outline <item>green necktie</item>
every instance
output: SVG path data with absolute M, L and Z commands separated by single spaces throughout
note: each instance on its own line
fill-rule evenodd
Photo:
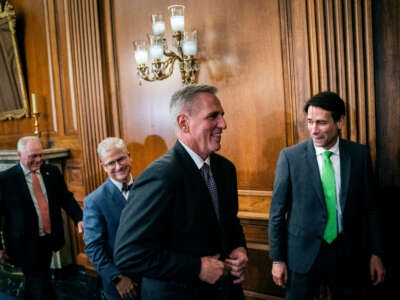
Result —
M 330 157 L 333 153 L 329 151 L 326 151 L 322 153 L 323 162 L 322 167 L 322 183 L 326 204 L 328 215 L 328 219 L 324 234 L 324 240 L 330 244 L 337 236 L 337 229 L 336 206 L 336 190 L 334 169 Z

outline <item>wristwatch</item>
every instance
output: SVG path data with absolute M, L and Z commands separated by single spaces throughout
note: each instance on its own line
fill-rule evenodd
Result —
M 120 275 L 117 275 L 113 277 L 112 278 L 111 280 L 112 282 L 115 286 L 121 281 L 121 279 Z

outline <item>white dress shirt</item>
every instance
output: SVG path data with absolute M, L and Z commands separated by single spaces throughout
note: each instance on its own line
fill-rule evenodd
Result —
M 195 163 L 198 169 L 201 169 L 205 162 L 206 163 L 208 164 L 210 168 L 210 171 L 211 173 L 210 158 L 209 156 L 204 160 L 196 153 L 181 141 L 179 140 L 178 140 L 184 148 L 188 153 Z
M 334 169 L 335 177 L 336 191 L 337 211 L 338 231 L 340 234 L 343 230 L 342 217 L 343 219 L 342 212 L 340 202 L 341 180 L 340 161 L 339 140 L 339 136 L 334 146 L 329 149 L 325 149 L 322 147 L 318 147 L 314 146 L 321 178 L 322 180 L 322 170 L 323 160 L 322 153 L 326 151 L 330 151 L 333 153 L 330 157 Z
M 122 191 L 123 183 L 115 180 L 110 177 L 110 179 L 114 184 L 122 193 L 125 199 L 127 200 L 129 195 L 129 191 Z M 133 182 L 133 178 L 134 177 L 130 176 L 130 181 L 129 179 L 128 185 L 132 184 Z
M 32 172 L 28 169 L 21 163 L 20 164 L 20 165 L 24 173 L 25 178 L 31 197 L 36 211 L 38 216 L 39 234 L 39 236 L 44 236 L 45 234 L 44 229 L 43 231 L 42 219 L 38 202 L 35 196 L 33 188 L 32 176 Z M 47 190 L 46 192 L 46 190 L 42 175 L 41 174 L 39 169 L 36 173 L 44 196 L 48 204 Z

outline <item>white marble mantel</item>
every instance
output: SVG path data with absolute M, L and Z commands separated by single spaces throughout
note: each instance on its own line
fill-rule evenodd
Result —
M 69 149 L 65 148 L 51 148 L 43 150 L 43 158 L 46 163 L 54 164 L 59 167 L 60 171 L 63 172 L 62 164 L 65 158 L 69 157 Z M 0 150 L 0 171 L 10 168 L 18 162 L 17 150 Z

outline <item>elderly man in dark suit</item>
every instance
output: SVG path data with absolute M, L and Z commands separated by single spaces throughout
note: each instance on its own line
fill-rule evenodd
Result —
M 50 279 L 50 267 L 52 252 L 62 249 L 64 242 L 64 236 L 61 209 L 62 207 L 77 224 L 80 233 L 83 229 L 81 209 L 67 188 L 63 177 L 57 167 L 47 164 L 42 164 L 43 149 L 40 140 L 36 137 L 28 136 L 20 139 L 17 146 L 20 163 L 11 168 L 0 173 L 0 180 L 1 184 L 0 191 L 0 223 L 4 221 L 4 229 L 5 249 L 0 246 L 0 261 L 4 262 L 9 257 L 10 262 L 22 268 L 25 279 L 24 299 L 45 300 L 57 298 Z
M 149 166 L 134 183 L 133 192 L 122 214 L 115 244 L 115 261 L 119 269 L 129 276 L 142 275 L 142 299 L 176 300 L 217 299 L 244 299 L 241 284 L 247 261 L 246 245 L 241 225 L 237 217 L 238 208 L 237 181 L 235 167 L 229 160 L 215 153 L 220 147 L 222 133 L 226 126 L 223 109 L 216 95 L 216 88 L 204 85 L 191 85 L 180 90 L 172 96 L 170 108 L 177 131 L 178 140 L 173 148 Z
M 368 256 L 370 261 L 370 277 L 374 284 L 382 283 L 384 275 L 384 269 L 381 259 L 383 252 L 381 242 L 371 161 L 367 147 L 338 137 L 344 121 L 345 109 L 344 101 L 336 94 L 331 92 L 322 92 L 312 97 L 306 104 L 304 110 L 307 114 L 307 121 L 311 139 L 302 143 L 282 150 L 277 165 L 270 214 L 269 228 L 270 254 L 273 264 L 272 271 L 273 279 L 277 285 L 287 288 L 286 299 L 311 300 L 318 292 L 322 280 L 330 289 L 335 300 L 359 299 L 363 277 L 364 263 L 369 264 L 363 258 Z
M 84 232 L 85 250 L 89 259 L 101 276 L 103 284 L 103 290 L 107 300 L 133 299 L 138 296 L 138 285 L 130 278 L 126 276 L 116 267 L 113 257 L 115 238 L 122 210 L 126 205 L 133 179 L 131 172 L 131 158 L 126 146 L 122 139 L 114 137 L 110 137 L 103 140 L 98 146 L 98 153 L 101 164 L 109 178 L 98 188 L 85 198 L 83 218 L 85 233 Z

